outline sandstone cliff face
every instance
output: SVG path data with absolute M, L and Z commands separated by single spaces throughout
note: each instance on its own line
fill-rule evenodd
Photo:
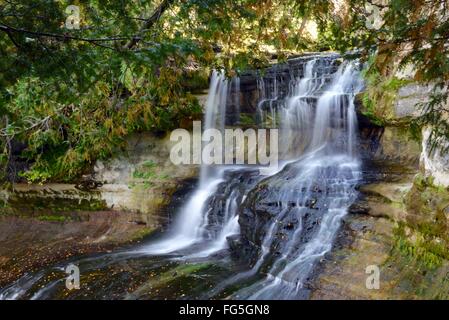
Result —
M 374 78 L 368 81 L 366 91 L 358 96 L 359 100 L 359 109 L 362 114 L 366 115 L 375 123 L 385 128 L 385 130 L 392 128 L 402 136 L 397 130 L 404 132 L 410 131 L 411 120 L 415 120 L 423 114 L 423 107 L 431 100 L 431 96 L 435 89 L 433 84 L 419 84 L 414 81 L 415 71 L 412 65 L 408 65 L 404 68 L 400 68 L 398 64 L 394 61 L 390 61 L 388 75 L 380 76 L 380 74 L 372 75 Z M 433 149 L 434 144 L 429 143 L 432 130 L 430 127 L 424 127 L 421 133 L 415 131 L 414 135 L 419 137 L 421 144 L 422 153 L 420 159 L 421 173 L 427 177 L 431 177 L 436 185 L 443 186 L 449 186 L 449 160 L 447 154 L 449 143 L 446 139 L 440 138 L 438 142 L 440 148 Z M 448 122 L 449 120 L 447 112 L 443 112 L 443 116 Z M 383 146 L 390 146 L 394 148 L 398 146 L 387 143 Z M 405 150 L 401 149 L 396 150 L 400 153 Z M 444 107 L 446 110 L 448 106 L 447 102 Z M 434 138 L 431 143 L 435 142 Z
M 127 148 L 108 161 L 97 161 L 92 173 L 83 177 L 83 181 L 78 184 L 64 184 L 54 183 L 41 185 L 15 184 L 10 188 L 1 191 L 0 198 L 12 208 L 20 208 L 25 211 L 28 204 L 30 210 L 39 208 L 38 202 L 46 202 L 47 209 L 63 210 L 62 211 L 82 209 L 86 210 L 109 209 L 134 212 L 150 216 L 169 203 L 171 196 L 181 185 L 183 180 L 195 177 L 197 172 L 197 166 L 176 166 L 170 160 L 170 149 L 173 144 L 169 139 L 169 134 L 161 137 L 148 133 L 133 135 L 128 139 Z
M 128 139 L 127 148 L 122 154 L 105 162 L 97 161 L 92 177 L 96 181 L 102 182 L 102 186 L 98 189 L 101 199 L 105 201 L 107 207 L 119 210 L 139 212 L 147 219 L 154 215 L 163 207 L 170 203 L 171 196 L 181 185 L 183 180 L 195 177 L 197 172 L 197 167 L 193 165 L 174 165 L 170 159 L 170 149 L 174 143 L 170 141 L 169 134 L 159 137 L 152 134 L 139 134 Z
M 430 128 L 424 128 L 422 133 L 423 137 L 422 141 L 422 145 L 421 164 L 424 175 L 433 178 L 433 184 L 444 187 L 449 187 L 449 152 L 442 151 L 449 149 L 449 141 L 441 141 L 441 146 L 432 150 L 431 145 L 429 145 L 429 139 L 431 132 Z

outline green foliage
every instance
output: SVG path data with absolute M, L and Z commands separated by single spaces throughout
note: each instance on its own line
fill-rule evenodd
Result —
M 250 126 L 248 127 L 255 126 L 256 124 L 256 122 L 254 118 L 254 115 L 250 114 L 241 113 L 240 116 L 240 125 L 245 126 Z
M 269 55 L 263 48 L 271 45 L 280 57 L 310 41 L 294 32 L 304 16 L 317 16 L 324 11 L 326 1 L 318 1 L 316 6 L 294 1 L 214 0 L 210 1 L 182 0 L 106 2 L 101 0 L 87 1 L 57 1 L 11 0 L 0 6 L 0 124 L 1 175 L 10 162 L 11 142 L 23 142 L 27 148 L 19 156 L 27 161 L 29 168 L 20 175 L 31 182 L 68 181 L 75 179 L 92 165 L 96 159 L 105 159 L 122 147 L 126 136 L 137 131 L 165 131 L 178 127 L 181 120 L 199 118 L 202 111 L 197 101 L 191 94 L 206 87 L 210 68 L 225 68 L 230 75 L 247 67 L 267 64 Z M 80 30 L 71 30 L 64 27 L 67 16 L 65 10 L 68 5 L 80 6 Z
M 145 171 L 147 172 L 137 171 L 137 170 L 133 172 L 133 178 L 136 179 L 148 179 L 153 178 L 157 175 L 152 171 Z
M 365 109 L 361 112 L 366 116 L 375 124 L 379 126 L 383 126 L 385 124 L 384 123 L 382 118 L 377 116 L 376 113 L 376 106 L 375 102 L 371 99 L 369 93 L 365 92 L 362 97 L 362 103 Z

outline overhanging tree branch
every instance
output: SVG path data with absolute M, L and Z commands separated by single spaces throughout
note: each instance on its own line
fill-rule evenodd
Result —
M 102 38 L 86 38 L 73 36 L 66 34 L 58 34 L 54 33 L 42 32 L 32 31 L 24 29 L 12 27 L 4 24 L 0 24 L 0 31 L 8 32 L 21 33 L 32 35 L 36 36 L 49 37 L 61 40 L 75 40 L 89 42 L 101 42 L 110 41 L 125 40 L 130 38 L 128 37 L 122 37 L 118 36 Z
M 126 49 L 132 49 L 142 38 L 142 37 L 146 30 L 151 29 L 159 20 L 162 15 L 175 1 L 176 0 L 163 0 L 161 4 L 157 7 L 153 13 L 149 18 L 144 20 L 144 24 L 139 31 L 138 34 L 133 37 L 124 47 Z
M 15 33 L 20 33 L 38 37 L 47 37 L 63 41 L 71 41 L 69 40 L 87 42 L 92 44 L 110 49 L 116 49 L 99 43 L 129 40 L 123 48 L 128 50 L 131 49 L 142 39 L 145 32 L 153 27 L 160 19 L 162 15 L 176 0 L 163 0 L 159 6 L 154 11 L 150 17 L 146 19 L 140 19 L 145 22 L 136 35 L 132 37 L 115 36 L 102 38 L 89 38 L 73 36 L 68 34 L 62 34 L 45 32 L 33 31 L 14 27 L 4 24 L 0 24 L 0 30 L 8 34 L 15 46 L 19 46 L 17 42 L 13 41 L 12 34 Z

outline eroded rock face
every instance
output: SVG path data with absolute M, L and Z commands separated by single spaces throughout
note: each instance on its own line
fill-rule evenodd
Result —
M 157 177 L 159 175 L 168 175 L 174 179 L 189 177 L 195 174 L 196 167 L 183 165 L 179 166 L 173 164 L 170 159 L 170 149 L 176 143 L 169 140 L 170 135 L 166 134 L 159 136 L 149 133 L 136 134 L 127 139 L 127 148 L 117 156 L 107 161 L 97 161 L 95 165 L 93 175 L 94 179 L 105 184 L 125 184 L 142 181 L 146 179 Z M 153 170 L 144 170 L 146 169 L 155 169 Z
M 93 173 L 84 177 L 84 184 L 62 184 L 56 183 L 40 185 L 14 184 L 11 189 L 0 190 L 0 204 L 4 204 L 9 211 L 37 212 L 46 211 L 63 212 L 81 210 L 105 210 L 128 211 L 140 214 L 142 222 L 152 226 L 157 226 L 161 223 L 157 217 L 160 210 L 169 204 L 175 191 L 181 188 L 185 180 L 195 176 L 198 169 L 194 166 L 175 166 L 170 160 L 170 150 L 172 143 L 167 135 L 162 137 L 147 133 L 148 134 L 136 134 L 129 139 L 126 150 L 118 156 L 104 162 L 99 160 L 95 166 Z
M 320 53 L 311 53 L 288 59 L 284 64 L 275 64 L 263 70 L 256 70 L 248 71 L 240 75 L 240 89 L 237 93 L 235 86 L 231 87 L 231 99 L 228 99 L 227 114 L 227 123 L 231 125 L 235 123 L 238 118 L 234 115 L 237 110 L 242 113 L 253 114 L 257 112 L 258 103 L 265 98 L 276 98 L 273 96 L 263 96 L 275 93 L 278 100 L 284 99 L 288 94 L 290 88 L 291 80 L 299 77 L 303 77 L 305 64 L 310 60 L 320 55 Z M 328 70 L 320 70 L 320 67 L 317 68 L 318 73 L 331 73 L 337 70 L 340 60 L 334 58 L 339 56 L 336 53 L 334 56 L 327 54 L 320 59 L 328 59 L 329 64 L 324 63 L 322 67 Z M 260 79 L 264 78 L 264 87 L 261 86 Z M 239 102 L 238 109 L 235 101 Z M 330 79 L 323 79 L 323 81 L 330 81 Z
M 396 118 L 415 118 L 421 115 L 421 110 L 418 106 L 418 104 L 427 102 L 432 90 L 432 86 L 428 85 L 409 84 L 399 88 L 397 95 L 397 99 L 394 105 L 394 114 Z
M 315 300 L 329 299 L 338 300 L 371 299 L 391 299 L 400 298 L 400 294 L 392 294 L 392 288 L 396 287 L 392 278 L 386 277 L 386 269 L 390 266 L 384 264 L 388 259 L 391 248 L 393 226 L 388 219 L 366 215 L 348 215 L 331 253 L 321 264 L 318 274 L 312 286 L 312 293 L 310 299 Z M 380 267 L 380 288 L 376 290 L 371 290 L 366 287 L 366 279 L 370 275 L 366 273 L 366 267 L 375 265 Z
M 381 126 L 375 123 L 363 113 L 363 109 L 362 102 L 359 98 L 355 100 L 359 127 L 359 154 L 362 159 L 369 161 L 388 161 L 390 165 L 394 163 L 414 169 L 418 167 L 421 154 L 421 147 L 420 142 L 415 140 L 410 133 L 408 125 L 391 125 Z M 400 123 L 406 120 L 409 115 L 405 115 L 397 118 Z
M 422 169 L 425 175 L 433 178 L 434 184 L 445 187 L 449 187 L 449 153 L 444 153 L 441 148 L 449 148 L 449 141 L 440 141 L 441 145 L 433 150 L 431 150 L 431 146 L 429 143 L 429 139 L 431 132 L 431 128 L 425 128 L 423 131 L 422 152 L 421 157 L 421 161 Z
M 226 222 L 229 218 L 229 214 L 234 212 L 233 209 L 237 207 L 243 200 L 247 196 L 246 191 L 253 187 L 261 178 L 258 170 L 251 170 L 250 169 L 243 171 L 229 171 L 224 173 L 224 181 L 220 183 L 217 189 L 219 191 L 209 198 L 206 205 L 208 209 L 208 213 L 207 217 L 208 221 L 208 225 L 206 231 L 211 239 L 217 238 L 219 234 L 223 229 Z
M 197 172 L 197 167 L 193 165 L 174 165 L 170 159 L 170 150 L 174 143 L 170 141 L 168 134 L 161 137 L 148 133 L 131 136 L 127 142 L 127 147 L 121 155 L 104 162 L 98 160 L 94 168 L 93 178 L 103 184 L 98 190 L 107 207 L 119 210 L 125 210 L 142 213 L 150 216 L 162 207 L 169 204 L 172 195 L 181 185 L 182 181 L 195 176 Z
M 409 168 L 418 168 L 421 154 L 421 146 L 419 142 L 413 139 L 407 129 L 402 127 L 392 127 L 363 126 L 363 123 L 360 127 L 360 144 L 359 153 L 362 158 L 366 160 L 383 161 L 400 164 Z
M 413 180 L 418 168 L 403 167 L 394 159 L 390 161 L 368 160 L 364 164 L 364 179 L 359 189 L 359 198 L 349 209 L 342 228 L 331 253 L 321 263 L 312 285 L 312 292 L 311 299 L 396 299 L 412 297 L 409 293 L 408 288 L 401 284 L 397 274 L 402 266 L 391 264 L 391 253 L 394 246 L 394 235 L 395 221 L 405 219 L 407 215 L 405 202 L 413 184 Z M 370 266 L 377 266 L 380 271 L 380 289 L 369 289 L 366 285 L 367 277 L 366 268 Z

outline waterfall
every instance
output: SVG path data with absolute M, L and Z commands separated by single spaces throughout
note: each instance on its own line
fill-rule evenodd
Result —
M 208 202 L 223 181 L 224 169 L 209 165 L 202 162 L 200 170 L 200 176 L 197 190 L 193 194 L 188 200 L 185 206 L 181 208 L 179 213 L 174 222 L 171 230 L 165 238 L 157 242 L 147 246 L 142 250 L 149 254 L 165 254 L 177 251 L 191 246 L 205 240 L 212 240 L 212 244 L 205 249 L 193 255 L 197 256 L 207 255 L 226 247 L 226 237 L 238 232 L 238 220 L 236 214 L 236 201 L 237 193 L 231 193 L 224 208 L 226 216 L 221 225 L 221 230 L 217 236 L 211 235 L 208 229 L 210 224 L 209 217 L 211 208 L 208 206 Z M 213 70 L 211 77 L 210 86 L 205 108 L 204 125 L 204 130 L 214 128 L 224 132 L 226 117 L 226 108 L 230 95 L 230 90 L 233 82 L 239 86 L 239 81 L 234 79 L 230 81 L 220 72 Z M 228 214 L 230 210 L 234 214 Z
M 199 261 L 215 262 L 219 259 L 230 261 L 231 248 L 228 243 L 231 236 L 247 246 L 242 253 L 247 264 L 245 269 L 229 267 L 229 274 L 217 278 L 210 290 L 203 289 L 202 298 L 224 297 L 242 299 L 298 299 L 307 297 L 308 282 L 317 264 L 331 249 L 342 220 L 357 195 L 355 188 L 361 177 L 359 161 L 357 155 L 357 124 L 353 98 L 363 87 L 357 62 L 340 62 L 337 54 L 302 57 L 298 68 L 288 67 L 274 68 L 256 80 L 260 96 L 255 108 L 262 126 L 279 127 L 280 157 L 282 161 L 280 168 L 269 176 L 261 176 L 256 166 L 229 165 L 225 166 L 201 165 L 198 185 L 179 210 L 167 233 L 157 240 L 152 239 L 130 250 L 101 256 L 79 259 L 76 263 L 81 265 L 83 274 L 90 272 L 98 276 L 104 284 L 107 279 L 115 290 L 121 290 L 128 296 L 128 283 L 119 284 L 116 273 L 103 272 L 113 265 L 132 260 L 127 266 L 142 265 L 143 279 L 148 279 L 148 266 Z M 240 114 L 244 107 L 240 103 L 240 78 L 227 79 L 221 72 L 214 71 L 211 76 L 210 87 L 205 109 L 203 128 L 223 130 L 229 121 L 227 109 L 232 106 L 235 113 Z M 66 264 L 62 263 L 49 269 L 26 275 L 0 291 L 0 299 L 35 298 L 52 298 L 63 289 L 63 280 L 45 276 L 57 272 L 62 273 Z M 102 298 L 106 293 L 102 285 L 96 287 Z
M 279 213 L 274 219 L 276 226 L 273 232 L 273 221 L 262 243 L 276 243 L 270 247 L 271 254 L 267 254 L 267 249 L 263 248 L 256 265 L 259 269 L 265 264 L 267 276 L 233 294 L 232 298 L 247 299 L 296 299 L 302 297 L 307 280 L 316 264 L 330 249 L 343 217 L 356 197 L 355 187 L 360 178 L 359 162 L 355 153 L 356 135 L 356 118 L 353 101 L 355 93 L 359 92 L 363 85 L 358 71 L 353 63 L 343 63 L 332 77 L 331 83 L 326 87 L 324 79 L 332 74 L 325 73 L 318 76 L 317 60 L 313 59 L 305 64 L 304 77 L 290 85 L 291 92 L 280 112 L 283 131 L 281 137 L 285 143 L 284 153 L 297 156 L 280 173 L 270 178 L 271 185 L 266 196 L 270 198 L 270 203 L 280 203 Z M 296 221 L 296 227 L 291 233 L 280 229 L 289 221 Z M 284 235 L 285 239 L 278 239 L 280 233 Z M 295 146 L 299 146 L 299 153 L 295 150 Z M 297 143 L 296 134 L 301 141 Z

